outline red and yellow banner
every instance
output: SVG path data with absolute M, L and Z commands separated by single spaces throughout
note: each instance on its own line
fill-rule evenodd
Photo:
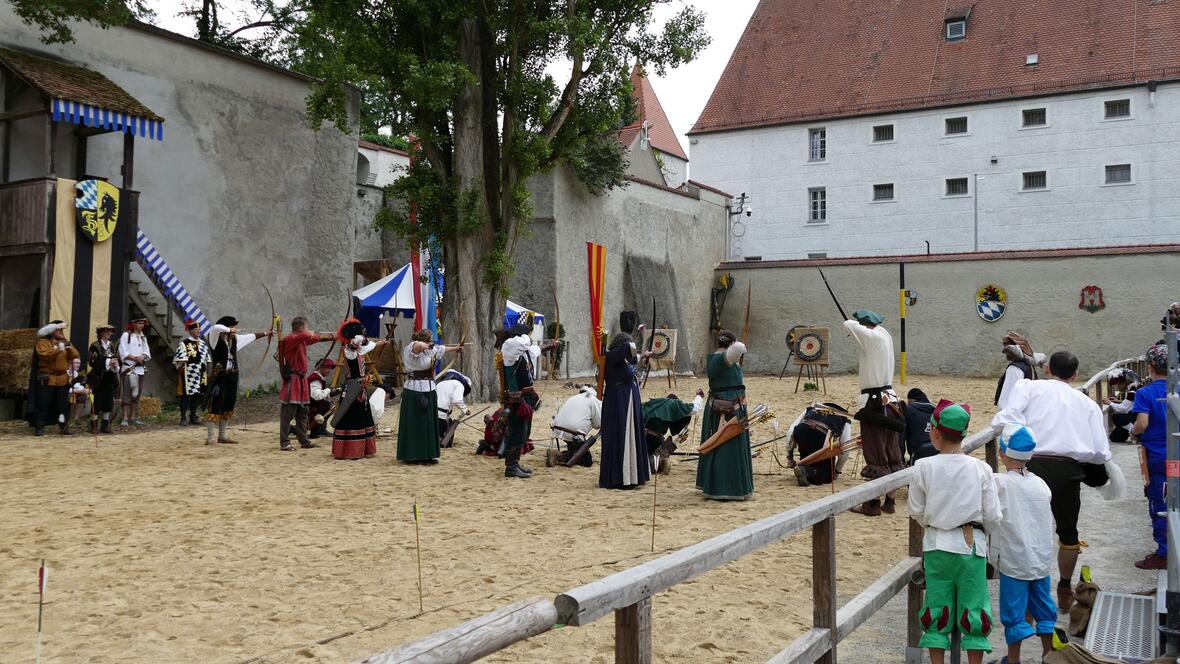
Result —
M 590 338 L 590 346 L 593 356 L 598 367 L 598 395 L 601 399 L 604 377 L 604 363 L 605 357 L 602 342 L 603 333 L 604 293 L 606 258 L 606 247 L 587 241 L 589 297 L 591 323 Z

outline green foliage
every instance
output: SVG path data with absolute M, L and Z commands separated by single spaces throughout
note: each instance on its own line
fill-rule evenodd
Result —
M 364 132 L 360 139 L 386 147 L 408 152 L 410 149 L 410 144 L 406 139 L 399 137 L 376 133 Z
M 805 392 L 810 391 L 819 391 L 819 387 L 817 384 L 810 382 L 804 382 L 803 389 Z
M 74 42 L 74 36 L 68 22 L 75 20 L 90 22 L 105 29 L 114 26 L 124 25 L 132 19 L 148 20 L 155 15 L 144 0 L 9 0 L 16 14 L 24 23 L 39 27 L 42 32 L 42 42 L 49 44 Z

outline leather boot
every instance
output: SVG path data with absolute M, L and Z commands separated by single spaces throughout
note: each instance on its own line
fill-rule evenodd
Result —
M 111 434 L 111 420 L 105 419 L 101 421 L 99 427 L 99 432 L 103 434 Z
M 68 424 L 59 425 L 59 434 L 62 436 L 72 436 L 75 434 L 71 430 Z
M 518 465 L 514 465 L 506 467 L 504 475 L 510 478 L 512 477 L 526 479 L 532 477 L 531 473 L 526 472 Z
M 194 409 L 193 411 L 190 412 L 188 423 L 192 425 L 200 425 L 201 421 L 198 416 Z
M 91 420 L 91 424 L 90 429 L 92 435 L 97 435 L 99 431 L 99 421 L 95 419 L 96 420 Z
M 852 508 L 848 511 L 872 517 L 881 516 L 882 512 L 881 504 L 880 500 L 872 500 Z
M 894 498 L 887 497 L 884 501 L 882 508 L 882 512 L 886 514 L 894 514 L 896 510 L 896 504 Z

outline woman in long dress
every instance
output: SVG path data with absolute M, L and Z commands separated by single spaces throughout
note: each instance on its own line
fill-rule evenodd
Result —
M 749 436 L 746 430 L 699 458 L 696 485 L 708 500 L 747 500 L 754 490 Z M 740 411 L 745 411 L 745 392 L 743 373 L 739 361 L 746 352 L 746 346 L 737 340 L 733 332 L 722 330 L 717 335 L 717 349 L 707 357 L 706 366 L 710 389 L 701 434 L 702 444 L 716 431 L 722 414 L 712 407 L 715 399 L 739 402 Z
M 611 341 L 606 352 L 604 391 L 602 404 L 601 429 L 602 453 L 599 484 L 600 488 L 631 489 L 643 484 L 650 478 L 650 470 L 639 386 L 635 378 L 635 366 L 638 360 L 646 357 L 648 353 L 639 354 L 631 336 L 620 331 Z
M 399 427 L 397 441 L 397 460 L 408 463 L 436 463 L 441 453 L 437 413 L 437 399 L 434 364 L 447 352 L 458 352 L 463 347 L 434 344 L 432 333 L 427 328 L 415 332 L 410 343 L 402 351 L 402 361 L 409 375 L 403 389 L 399 415 Z
M 332 450 L 333 457 L 337 459 L 358 459 L 376 456 L 376 424 L 371 407 L 366 382 L 366 356 L 377 348 L 388 343 L 384 340 L 371 340 L 364 336 L 364 325 L 353 318 L 343 324 L 337 334 L 341 341 L 345 375 L 344 391 L 337 409 L 345 409 L 344 414 L 334 423 Z M 353 387 L 349 384 L 361 386 L 359 390 Z

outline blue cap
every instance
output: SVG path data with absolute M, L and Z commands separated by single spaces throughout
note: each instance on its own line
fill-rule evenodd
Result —
M 862 324 L 866 325 L 870 324 L 875 325 L 879 325 L 884 321 L 884 317 L 873 311 L 865 309 L 861 309 L 854 312 L 852 315 L 854 319 Z
M 1032 458 L 1036 446 L 1036 442 L 1032 432 L 1028 427 L 1020 425 L 1010 424 L 1003 429 L 998 439 L 1001 453 L 1013 459 L 1026 461 Z

